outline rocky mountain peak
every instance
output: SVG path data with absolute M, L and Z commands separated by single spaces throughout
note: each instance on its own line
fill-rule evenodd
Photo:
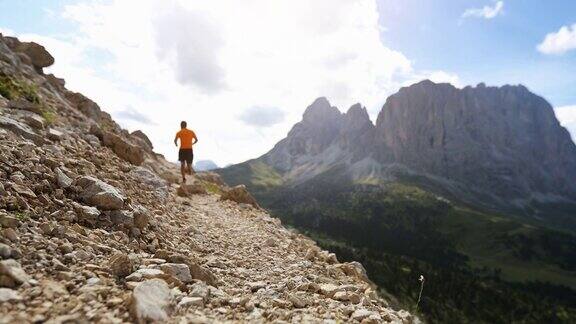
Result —
M 302 121 L 305 123 L 321 123 L 332 122 L 338 120 L 341 116 L 340 111 L 335 107 L 333 107 L 325 97 L 319 97 L 309 106 L 305 110 Z
M 371 123 L 369 115 L 366 108 L 361 105 L 360 103 L 355 103 L 357 104 L 352 105 L 346 113 L 345 115 L 346 119 L 347 120 L 353 123 L 358 124 L 366 124 L 367 122 Z

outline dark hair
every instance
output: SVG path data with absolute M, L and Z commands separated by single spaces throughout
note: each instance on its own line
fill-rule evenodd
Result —
M 182 121 L 180 125 L 181 125 L 181 128 L 186 128 L 187 126 L 187 122 L 186 121 Z

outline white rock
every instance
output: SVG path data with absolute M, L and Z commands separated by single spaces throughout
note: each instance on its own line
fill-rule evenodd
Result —
M 177 308 L 184 308 L 192 306 L 198 306 L 203 307 L 204 305 L 204 299 L 201 297 L 184 297 L 178 304 Z
M 170 289 L 165 281 L 158 279 L 151 279 L 138 284 L 134 289 L 132 294 L 131 313 L 137 323 L 161 322 L 168 320 L 168 313 L 170 309 Z
M 7 288 L 0 288 L 0 303 L 12 301 L 18 301 L 22 299 L 20 295 L 19 295 L 17 291 Z
M 12 259 L 0 261 L 0 286 L 6 287 L 13 288 L 24 283 L 28 282 L 30 278 L 22 268 L 18 262 Z
M 74 183 L 83 189 L 80 196 L 82 200 L 91 205 L 103 210 L 117 210 L 123 208 L 124 204 L 124 198 L 116 188 L 96 178 L 88 176 L 83 176 L 75 181 Z

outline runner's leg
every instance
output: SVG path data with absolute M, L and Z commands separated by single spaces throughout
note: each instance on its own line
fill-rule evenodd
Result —
M 186 181 L 186 177 L 185 176 L 186 172 L 185 165 L 186 162 L 185 161 L 181 161 L 181 172 L 183 183 L 187 182 Z

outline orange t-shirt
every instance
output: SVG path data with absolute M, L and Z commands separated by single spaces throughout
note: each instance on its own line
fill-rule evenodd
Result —
M 196 135 L 193 131 L 186 128 L 183 129 L 182 129 L 176 134 L 176 138 L 180 139 L 180 148 L 183 149 L 192 149 L 193 143 L 193 139 L 196 139 Z

